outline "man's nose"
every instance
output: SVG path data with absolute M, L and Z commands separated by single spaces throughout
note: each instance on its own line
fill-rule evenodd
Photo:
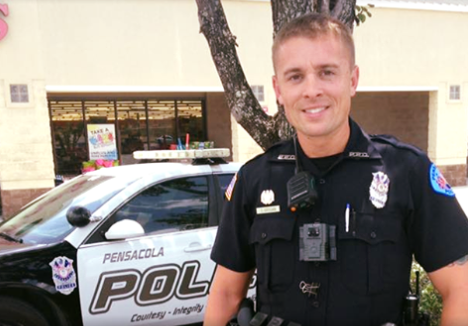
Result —
M 303 85 L 304 89 L 303 90 L 303 96 L 307 98 L 314 98 L 322 95 L 323 91 L 321 83 L 318 77 L 313 75 L 307 75 L 305 82 Z

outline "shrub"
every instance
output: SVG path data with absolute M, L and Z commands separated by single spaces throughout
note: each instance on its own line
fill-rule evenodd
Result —
M 430 326 L 436 326 L 440 325 L 441 314 L 442 310 L 442 299 L 440 295 L 434 287 L 431 282 L 427 274 L 423 269 L 417 262 L 413 261 L 411 275 L 411 282 L 410 282 L 412 291 L 416 291 L 416 271 L 420 272 L 419 288 L 420 292 L 419 313 L 420 315 L 425 314 L 429 317 L 430 321 Z

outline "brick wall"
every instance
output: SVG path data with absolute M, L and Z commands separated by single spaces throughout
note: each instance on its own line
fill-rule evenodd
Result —
M 208 93 L 206 96 L 206 114 L 207 134 L 207 138 L 215 142 L 215 147 L 220 148 L 229 148 L 231 152 L 231 157 L 228 159 L 232 160 L 232 155 L 233 151 L 232 146 L 232 137 L 230 128 L 231 124 L 231 115 L 225 99 L 224 93 Z
M 359 92 L 353 100 L 352 105 L 351 116 L 370 134 L 390 134 L 395 136 L 402 141 L 415 145 L 427 153 L 428 146 L 429 106 L 429 92 Z
M 451 186 L 461 186 L 466 185 L 466 175 L 467 177 L 466 170 L 466 165 L 462 164 L 460 165 L 446 165 L 438 166 L 438 168 Z
M 8 219 L 21 209 L 23 206 L 31 201 L 51 189 L 47 188 L 41 188 L 37 189 L 33 189 L 11 190 L 1 190 L 2 210 L 3 211 L 2 216 L 3 219 Z

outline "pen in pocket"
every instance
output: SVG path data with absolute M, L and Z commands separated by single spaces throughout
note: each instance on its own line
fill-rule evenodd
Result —
M 348 232 L 349 232 L 349 225 L 350 209 L 350 204 L 348 203 L 346 204 L 345 215 L 345 231 Z

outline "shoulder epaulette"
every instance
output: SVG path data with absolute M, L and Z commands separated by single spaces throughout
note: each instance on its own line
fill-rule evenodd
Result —
M 397 138 L 391 135 L 381 134 L 375 135 L 377 134 L 372 134 L 374 135 L 369 135 L 372 141 L 374 141 L 386 143 L 391 145 L 397 148 L 409 150 L 415 153 L 416 154 L 424 154 L 424 151 L 419 148 L 416 146 L 406 143 L 402 142 Z
M 268 154 L 282 146 L 284 146 L 289 140 L 283 140 L 272 145 L 267 149 L 263 153 L 259 154 L 245 162 L 245 164 L 252 162 L 262 157 L 266 154 Z

